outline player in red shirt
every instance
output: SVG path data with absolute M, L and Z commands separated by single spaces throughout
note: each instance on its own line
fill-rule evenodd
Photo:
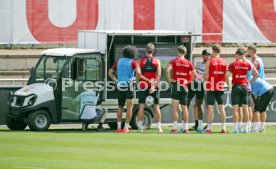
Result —
M 211 59 L 207 61 L 206 65 L 205 76 L 207 95 L 207 106 L 208 122 L 207 129 L 202 132 L 207 133 L 211 133 L 212 127 L 212 123 L 214 116 L 214 112 L 213 108 L 216 100 L 216 102 L 217 102 L 221 117 L 221 133 L 226 133 L 225 123 L 226 121 L 226 113 L 225 113 L 223 100 L 224 94 L 224 86 L 227 74 L 226 75 L 227 68 L 227 64 L 225 60 L 221 58 L 220 57 L 220 46 L 216 45 L 215 44 L 212 48 L 213 53 Z
M 161 65 L 159 60 L 153 57 L 154 49 L 154 44 L 150 43 L 146 45 L 146 56 L 141 58 L 138 62 L 140 66 L 141 70 L 141 73 L 139 85 L 139 101 L 138 122 L 138 130 L 142 132 L 143 130 L 142 120 L 144 115 L 145 103 L 147 96 L 152 96 L 154 99 L 154 104 L 155 116 L 157 123 L 157 129 L 159 132 L 163 132 L 162 128 L 161 127 L 161 113 L 159 105 L 159 97 L 158 84 L 160 80 L 161 74 Z
M 246 50 L 242 48 L 238 48 L 235 54 L 235 59 L 236 61 L 230 64 L 228 68 L 228 72 L 232 73 L 232 90 L 231 94 L 232 106 L 233 115 L 234 129 L 233 133 L 239 133 L 239 127 L 238 122 L 239 116 L 238 111 L 239 113 L 239 105 L 242 105 L 243 113 L 243 119 L 246 124 L 245 132 L 247 133 L 250 131 L 250 127 L 248 109 L 248 94 L 249 96 L 248 87 L 249 82 L 247 76 L 247 75 L 250 70 L 254 70 L 253 71 L 252 73 L 254 77 L 252 81 L 255 81 L 258 77 L 258 73 L 256 69 L 248 62 L 245 59 Z
M 187 107 L 187 103 L 188 85 L 191 81 L 195 79 L 196 75 L 196 71 L 193 65 L 189 60 L 185 59 L 185 56 L 187 52 L 187 49 L 183 46 L 178 46 L 177 51 L 178 57 L 170 62 L 166 70 L 166 75 L 168 80 L 172 85 L 172 89 L 171 93 L 173 114 L 173 129 L 171 130 L 174 134 L 178 132 L 178 112 L 179 104 L 181 105 L 183 118 L 182 123 L 183 127 L 182 128 L 179 132 L 186 133 L 188 133 L 188 122 L 189 116 Z M 188 77 L 190 72 L 192 73 L 192 78 Z M 171 75 L 171 70 L 172 72 L 172 78 Z

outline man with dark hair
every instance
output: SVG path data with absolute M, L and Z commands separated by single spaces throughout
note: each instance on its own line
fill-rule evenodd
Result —
M 197 62 L 196 67 L 197 76 L 195 80 L 191 83 L 189 85 L 188 90 L 189 88 L 188 95 L 188 109 L 190 104 L 195 95 L 196 97 L 194 107 L 195 126 L 188 130 L 192 131 L 195 130 L 199 132 L 203 131 L 202 130 L 203 109 L 203 101 L 205 93 L 204 86 L 204 75 L 206 62 L 209 60 L 211 53 L 210 54 L 207 50 L 203 50 L 202 53 L 202 61 Z
M 225 125 L 226 119 L 226 113 L 225 113 L 223 100 L 224 94 L 224 86 L 226 78 L 227 64 L 225 60 L 221 58 L 220 57 L 220 48 L 217 44 L 212 47 L 213 52 L 212 57 L 211 59 L 207 61 L 206 66 L 205 73 L 204 78 L 205 76 L 207 95 L 207 118 L 208 120 L 207 129 L 202 132 L 207 133 L 211 133 L 212 127 L 212 123 L 214 116 L 214 112 L 213 108 L 214 108 L 215 101 L 217 102 L 221 117 L 221 133 L 226 133 L 226 129 Z
M 193 81 L 196 76 L 196 72 L 195 69 L 193 65 L 190 61 L 185 58 L 186 52 L 186 48 L 183 46 L 178 46 L 177 51 L 178 57 L 170 62 L 166 70 L 166 75 L 168 80 L 172 85 L 171 98 L 172 98 L 173 120 L 173 129 L 170 131 L 173 133 L 177 133 L 178 131 L 178 114 L 179 104 L 181 105 L 182 111 L 182 129 L 178 132 L 184 133 L 188 133 L 188 122 L 189 116 L 187 106 L 187 95 L 188 85 L 192 79 Z M 192 74 L 192 78 L 190 78 L 190 71 Z M 172 78 L 171 75 L 171 70 L 172 72 Z
M 160 80 L 161 74 L 161 65 L 159 60 L 153 57 L 154 49 L 154 44 L 150 43 L 146 45 L 146 56 L 141 58 L 138 62 L 140 66 L 141 70 L 141 73 L 139 85 L 139 101 L 138 122 L 138 130 L 142 132 L 143 130 L 143 126 L 142 122 L 144 113 L 146 97 L 151 96 L 154 98 L 154 106 L 155 114 L 157 125 L 157 129 L 159 132 L 163 132 L 162 128 L 161 127 L 161 113 L 159 105 L 159 97 L 158 84 Z
M 122 54 L 123 54 L 123 57 L 117 60 L 113 65 L 109 71 L 109 75 L 112 80 L 117 83 L 118 93 L 118 101 L 117 122 L 117 132 L 129 132 L 129 128 L 128 130 L 130 120 L 131 120 L 134 101 L 134 92 L 133 83 L 132 83 L 135 78 L 134 73 L 136 70 L 136 83 L 140 77 L 141 72 L 138 64 L 134 59 L 136 55 L 137 51 L 136 47 L 128 45 L 128 46 L 124 47 Z M 123 130 L 121 128 L 122 116 L 122 112 L 124 108 L 126 102 L 127 111 L 126 116 L 125 126 Z M 116 79 L 115 73 L 117 73 L 117 77 Z
M 252 81 L 253 82 L 258 78 L 258 74 L 257 70 L 252 67 L 252 64 L 248 63 L 245 59 L 246 50 L 243 48 L 238 48 L 235 54 L 235 62 L 232 62 L 229 66 L 228 71 L 233 74 L 232 75 L 232 90 L 231 94 L 232 106 L 233 115 L 234 129 L 233 133 L 239 133 L 239 113 L 238 115 L 239 109 L 239 105 L 242 105 L 243 117 L 243 119 L 246 124 L 245 133 L 248 133 L 250 130 L 250 126 L 248 108 L 248 86 L 249 82 L 247 78 L 247 75 L 250 70 L 253 70 L 253 74 L 254 78 Z

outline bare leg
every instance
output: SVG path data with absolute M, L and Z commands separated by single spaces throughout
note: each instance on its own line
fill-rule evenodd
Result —
M 123 107 L 119 106 L 117 112 L 117 122 L 122 122 L 122 115 Z
M 262 122 L 266 122 L 267 116 L 266 110 L 265 112 L 261 112 L 260 115 L 260 121 Z
M 155 116 L 156 122 L 161 122 L 161 115 L 160 106 L 158 104 L 154 104 Z
M 174 126 L 173 127 L 174 130 L 177 129 L 178 125 L 178 114 L 179 104 L 179 100 L 172 99 L 172 114 L 173 118 L 172 116 L 173 120 L 174 125 L 173 123 Z
M 234 127 L 234 132 L 238 132 L 238 128 L 239 116 L 239 112 L 238 114 L 239 110 L 239 105 L 233 105 L 232 108 L 233 119 Z
M 127 103 L 126 104 L 127 108 L 126 119 L 126 123 L 129 123 L 131 120 L 132 115 L 132 111 L 133 107 L 134 99 L 127 99 Z
M 241 107 L 239 107 L 238 114 L 238 122 L 243 122 L 243 108 Z
M 250 130 L 249 115 L 248 109 L 248 105 L 246 104 L 247 105 L 242 105 L 243 111 L 243 119 L 245 123 L 245 127 L 246 125 L 245 130 L 245 131 L 247 134 Z
M 213 107 L 215 106 L 212 105 L 207 105 L 207 117 L 208 125 L 207 129 L 210 130 L 212 129 L 212 125 L 211 127 L 213 121 L 214 115 Z
M 267 117 L 266 111 L 260 113 L 260 118 L 261 124 L 260 125 L 259 132 L 264 132 L 265 130 L 265 124 Z
M 196 103 L 198 118 L 198 120 L 202 120 L 203 118 L 203 100 L 197 100 Z
M 139 104 L 138 119 L 138 129 L 141 131 L 143 131 L 143 125 L 142 121 L 143 121 L 144 112 L 145 104 Z
M 194 116 L 195 120 L 196 120 L 200 119 L 198 117 L 198 109 L 196 103 L 195 103 L 193 107 L 194 111 Z
M 179 100 L 172 99 L 172 109 L 173 117 L 173 121 L 178 121 L 178 110 Z
M 182 111 L 183 109 L 182 113 L 183 125 L 183 130 L 188 130 L 188 127 L 189 115 L 188 111 L 187 106 L 182 105 Z
M 160 131 L 158 132 L 163 132 L 163 130 L 161 128 L 161 115 L 160 106 L 158 104 L 154 104 L 155 116 L 155 117 L 157 124 L 157 129 Z
M 123 107 L 119 106 L 117 112 L 117 129 L 121 129 L 122 115 Z
M 221 128 L 222 130 L 226 130 L 225 124 L 226 122 L 226 113 L 224 107 L 224 105 L 218 105 L 218 108 L 220 112 L 221 124 Z

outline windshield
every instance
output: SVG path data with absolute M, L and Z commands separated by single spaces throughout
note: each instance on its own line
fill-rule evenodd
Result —
M 37 66 L 36 65 L 35 78 L 36 82 L 39 82 L 44 81 L 51 78 L 52 79 L 56 79 L 63 68 L 69 59 L 68 57 L 52 56 L 42 56 Z M 67 70 L 69 70 L 68 68 Z

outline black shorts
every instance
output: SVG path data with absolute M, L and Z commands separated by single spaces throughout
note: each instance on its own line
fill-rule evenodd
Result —
M 134 96 L 135 90 L 131 89 L 128 87 L 126 88 L 124 89 L 126 90 L 118 90 L 118 104 L 120 107 L 124 107 L 125 105 L 126 100 L 129 99 L 134 99 Z
M 193 82 L 189 84 L 188 89 L 188 97 L 191 101 L 195 95 L 196 97 L 196 99 L 199 100 L 203 100 L 205 94 L 204 87 L 204 83 L 200 81 L 193 81 Z
M 154 104 L 159 104 L 159 95 L 160 97 L 159 92 L 159 90 L 158 89 L 154 89 L 156 90 L 152 93 L 149 92 L 149 89 L 143 90 L 144 89 L 140 90 L 138 94 L 139 94 L 139 104 L 145 104 L 146 97 L 148 96 L 152 96 L 154 99 Z
M 253 97 L 251 93 L 252 92 L 248 92 L 248 98 L 247 96 L 248 103 L 248 107 L 253 107 L 254 105 Z M 239 104 L 239 107 L 242 107 L 242 104 Z
M 207 105 L 213 105 L 215 104 L 215 100 L 216 101 L 218 105 L 222 105 L 223 104 L 224 92 L 225 91 L 207 91 L 207 99 L 206 97 L 207 102 L 206 100 Z
M 187 88 L 186 90 L 183 86 L 176 84 L 178 83 L 174 83 L 172 84 L 171 93 L 171 98 L 177 100 L 179 100 L 181 105 L 187 106 Z
M 232 105 L 248 105 L 248 97 L 249 93 L 247 87 L 248 86 L 238 85 L 234 85 L 232 88 L 231 97 Z
M 261 113 L 266 111 L 267 107 L 269 104 L 272 98 L 274 93 L 274 89 L 271 89 L 265 93 L 261 96 L 256 99 L 255 101 L 254 112 L 259 112 Z

